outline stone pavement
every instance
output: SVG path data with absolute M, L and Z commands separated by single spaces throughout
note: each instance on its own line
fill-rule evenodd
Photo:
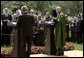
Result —
M 83 51 L 74 50 L 72 51 L 65 51 L 64 54 L 65 55 L 69 57 L 83 57 Z
M 29 56 L 32 57 L 83 57 L 83 51 L 73 50 L 69 51 L 64 51 L 64 56 L 58 56 L 52 55 L 40 54 L 33 54 Z

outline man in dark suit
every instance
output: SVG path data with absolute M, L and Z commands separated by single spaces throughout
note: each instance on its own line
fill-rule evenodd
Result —
M 11 27 L 7 26 L 7 22 L 12 20 L 12 17 L 9 13 L 9 9 L 8 8 L 4 8 L 3 11 L 3 13 L 1 15 L 1 20 L 3 25 L 2 26 L 2 42 L 1 40 L 3 46 L 5 43 L 5 45 L 9 45 L 10 43 L 10 35 L 9 34 L 11 33 L 12 29 Z
M 27 9 L 28 11 L 27 6 L 22 6 L 21 11 L 22 9 L 22 14 L 23 15 L 19 16 L 18 24 L 17 22 L 18 34 L 18 45 L 19 43 L 18 52 L 18 56 L 21 57 L 29 57 L 30 55 L 31 49 L 31 45 L 33 37 L 33 29 L 34 21 L 34 17 L 31 15 L 29 15 Z M 26 51 L 26 47 L 29 47 L 27 49 L 27 54 Z M 26 45 L 27 42 L 27 46 Z

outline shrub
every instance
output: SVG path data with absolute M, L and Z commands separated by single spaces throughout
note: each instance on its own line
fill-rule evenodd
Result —
M 68 42 L 70 43 L 66 43 L 65 47 L 64 45 L 64 49 L 65 51 L 69 50 L 73 50 L 74 48 L 74 46 L 72 42 Z

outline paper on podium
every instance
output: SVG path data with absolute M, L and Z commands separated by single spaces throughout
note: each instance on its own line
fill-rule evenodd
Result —
M 55 22 L 50 21 L 46 21 L 47 24 L 51 25 Z
M 13 27 L 16 26 L 17 22 L 7 22 L 7 26 Z
M 10 22 L 15 25 L 18 23 L 14 22 Z
M 46 23 L 51 24 L 53 23 L 50 21 L 46 21 Z

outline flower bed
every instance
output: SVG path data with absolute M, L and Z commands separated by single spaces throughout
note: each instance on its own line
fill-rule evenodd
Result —
M 74 46 L 72 42 L 70 42 L 66 43 L 66 45 L 64 47 L 65 52 L 66 51 L 70 50 L 74 50 Z
M 44 48 L 44 46 L 32 46 L 31 49 L 31 54 L 38 54 L 43 53 L 44 54 L 45 53 Z M 6 49 L 2 51 L 1 50 L 1 55 L 2 57 L 6 57 L 10 56 L 10 54 L 12 50 L 11 48 L 7 49 Z M 70 43 L 66 43 L 66 45 L 64 47 L 64 51 L 73 50 L 74 48 L 74 47 L 73 43 L 69 42 Z

